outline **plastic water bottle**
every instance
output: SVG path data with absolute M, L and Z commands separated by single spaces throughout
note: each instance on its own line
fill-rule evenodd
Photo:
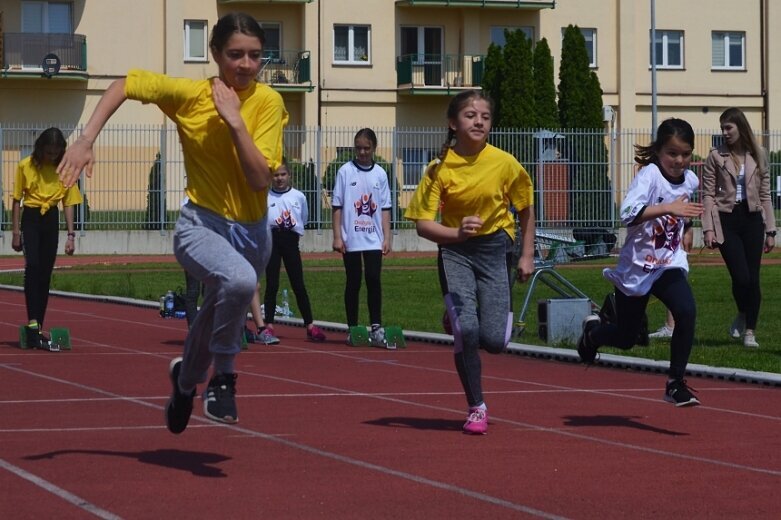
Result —
M 161 318 L 165 318 L 166 310 L 166 296 L 161 296 L 159 302 L 159 313 Z
M 165 296 L 165 317 L 170 318 L 174 316 L 174 295 L 173 291 L 169 290 Z
M 288 296 L 288 290 L 283 288 L 282 294 L 282 298 L 283 316 L 287 317 L 291 317 L 292 315 L 290 308 Z

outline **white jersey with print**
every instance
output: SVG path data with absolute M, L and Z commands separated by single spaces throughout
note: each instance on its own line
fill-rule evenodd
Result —
M 651 206 L 670 203 L 682 196 L 686 196 L 688 201 L 700 183 L 695 173 L 686 169 L 679 182 L 663 175 L 657 165 L 651 164 L 641 168 L 630 185 L 621 207 L 621 219 L 623 224 L 628 226 L 626 240 L 621 250 L 616 268 L 603 270 L 603 275 L 627 296 L 641 296 L 649 293 L 653 284 L 665 269 L 678 268 L 688 272 L 687 254 L 683 248 L 683 239 L 685 218 L 672 215 L 666 215 L 634 225 L 630 225 L 644 209 Z
M 382 227 L 382 211 L 391 209 L 391 200 L 387 174 L 384 169 L 375 163 L 367 169 L 351 161 L 342 166 L 338 171 L 332 197 L 332 206 L 342 209 L 341 227 L 342 237 L 347 252 L 383 249 L 384 233 Z
M 291 188 L 282 192 L 276 191 L 272 188 L 268 194 L 268 220 L 272 229 L 277 228 L 281 229 L 292 230 L 303 237 L 304 233 L 304 227 L 308 220 L 308 207 L 306 198 L 304 194 L 298 190 Z

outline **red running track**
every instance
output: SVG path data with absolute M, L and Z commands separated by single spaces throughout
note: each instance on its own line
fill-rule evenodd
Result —
M 26 316 L 21 292 L 0 291 L 0 374 L 4 387 L 0 402 L 0 518 L 268 518 L 272 519 L 461 518 L 777 518 L 781 485 L 781 390 L 774 388 L 704 379 L 692 381 L 704 406 L 679 410 L 661 399 L 665 376 L 533 359 L 515 355 L 483 356 L 484 383 L 491 421 L 488 435 L 474 438 L 460 433 L 466 407 L 448 347 L 416 343 L 397 351 L 347 347 L 337 331 L 325 345 L 305 342 L 302 328 L 277 326 L 282 343 L 273 347 L 253 345 L 238 358 L 238 426 L 219 425 L 203 419 L 199 398 L 189 428 L 179 437 L 166 432 L 162 416 L 169 390 L 168 361 L 180 353 L 186 323 L 161 319 L 151 309 L 52 297 L 47 322 L 72 329 L 73 350 L 55 353 L 17 349 L 17 328 Z

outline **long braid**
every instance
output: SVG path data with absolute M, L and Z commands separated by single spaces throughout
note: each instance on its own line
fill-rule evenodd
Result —
M 433 180 L 436 178 L 436 173 L 442 163 L 443 163 L 448 151 L 454 144 L 453 142 L 455 138 L 455 130 L 449 127 L 447 137 L 445 141 L 442 145 L 436 159 L 432 163 L 427 170 L 426 174 Z

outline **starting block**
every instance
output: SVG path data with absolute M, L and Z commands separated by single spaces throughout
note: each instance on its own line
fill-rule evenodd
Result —
M 71 345 L 69 329 L 62 327 L 52 328 L 50 331 L 50 340 L 41 334 L 41 342 L 38 346 L 28 340 L 28 327 L 24 325 L 19 327 L 19 346 L 23 349 L 29 349 L 36 348 L 53 352 L 58 352 L 61 350 L 71 350 Z
M 388 326 L 383 328 L 385 329 L 385 336 L 386 342 L 384 348 L 390 350 L 394 350 L 398 348 L 405 348 L 406 344 L 402 328 L 397 326 Z M 368 328 L 364 326 L 354 326 L 349 328 L 350 346 L 375 346 L 382 348 L 378 345 L 372 345 L 369 334 Z

